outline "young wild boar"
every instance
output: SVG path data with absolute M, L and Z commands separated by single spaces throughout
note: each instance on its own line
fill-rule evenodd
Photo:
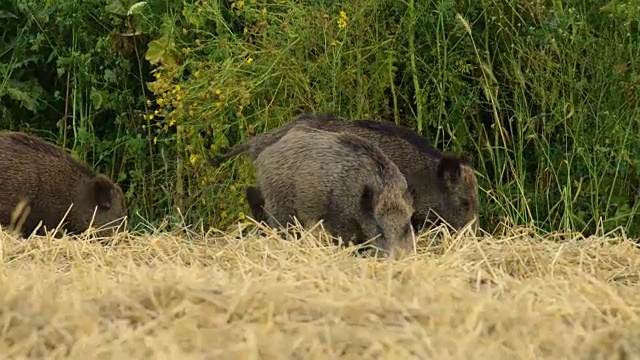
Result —
M 477 181 L 471 161 L 466 155 L 460 156 L 453 154 L 440 152 L 425 138 L 408 129 L 397 126 L 393 123 L 368 120 L 348 120 L 329 115 L 304 114 L 281 126 L 258 135 L 231 150 L 227 153 L 213 159 L 212 163 L 216 166 L 228 159 L 247 150 L 252 161 L 266 148 L 282 137 L 293 127 L 300 124 L 327 131 L 352 134 L 373 142 L 392 161 L 404 175 L 413 198 L 414 213 L 412 221 L 415 230 L 419 231 L 424 225 L 438 224 L 441 218 L 455 229 L 460 229 L 471 221 L 476 220 L 473 229 L 477 229 L 478 201 Z M 259 214 L 253 213 L 256 220 L 263 221 Z
M 347 242 L 352 241 L 358 245 L 377 236 L 373 242 L 377 247 L 390 253 L 391 257 L 395 257 L 398 250 L 405 251 L 413 248 L 414 232 L 411 225 L 412 201 L 404 176 L 390 160 L 373 144 L 361 138 L 345 133 L 334 133 L 297 125 L 278 141 L 261 152 L 254 162 L 259 190 L 262 194 L 267 222 L 271 227 L 286 227 L 293 222 L 294 215 L 303 227 L 308 228 L 323 220 L 325 229 L 335 236 L 340 236 Z
M 62 149 L 37 137 L 22 132 L 0 132 L 0 222 L 4 227 L 11 226 L 13 212 L 17 205 L 26 205 L 25 220 L 20 230 L 21 236 L 28 237 L 42 220 L 42 225 L 36 234 L 44 235 L 43 226 L 50 230 L 58 226 L 73 202 L 62 227 L 69 233 L 80 233 L 88 228 L 93 218 L 93 227 L 114 227 L 120 225 L 119 221 L 126 215 L 122 190 L 104 175 L 95 173 L 84 164 L 74 159 Z M 98 234 L 104 236 L 112 235 L 113 231 L 103 231 Z

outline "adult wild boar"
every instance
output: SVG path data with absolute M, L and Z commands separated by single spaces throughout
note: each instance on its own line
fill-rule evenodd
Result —
M 277 141 L 293 127 L 300 124 L 327 131 L 353 134 L 372 142 L 386 154 L 404 175 L 413 198 L 414 213 L 412 221 L 415 230 L 419 231 L 424 224 L 437 224 L 442 219 L 455 229 L 459 229 L 475 219 L 474 230 L 477 226 L 478 204 L 478 194 L 477 181 L 471 161 L 467 156 L 440 152 L 425 138 L 410 130 L 388 122 L 381 122 L 370 120 L 349 120 L 330 115 L 302 114 L 282 126 L 260 134 L 211 161 L 215 167 L 235 155 L 248 151 L 250 157 L 253 161 L 266 148 Z M 256 220 L 263 221 L 250 201 L 258 202 L 259 189 L 249 187 L 246 192 L 252 192 L 253 198 L 247 197 Z
M 84 164 L 76 160 L 61 148 L 37 137 L 20 132 L 5 131 L 0 133 L 0 222 L 5 228 L 12 225 L 12 215 L 18 205 L 26 205 L 20 234 L 26 238 L 34 231 L 40 222 L 49 230 L 56 228 L 63 219 L 69 208 L 73 204 L 62 226 L 70 234 L 82 232 L 89 228 L 93 218 L 92 226 L 98 228 L 103 226 L 113 228 L 120 225 L 120 221 L 126 214 L 122 190 L 105 175 L 97 174 Z M 102 231 L 97 235 L 106 236 L 112 235 L 112 231 Z M 39 227 L 37 234 L 44 234 L 43 228 Z
M 323 220 L 325 229 L 334 236 L 341 236 L 346 242 L 351 241 L 355 244 L 360 244 L 375 237 L 374 244 L 395 258 L 398 250 L 405 251 L 413 248 L 415 237 L 411 223 L 412 201 L 405 178 L 395 165 L 371 142 L 348 133 L 333 133 L 300 125 L 292 128 L 279 140 L 261 152 L 254 161 L 258 186 L 264 201 L 264 209 L 268 224 L 272 227 L 292 225 L 294 215 L 303 227 L 308 228 Z

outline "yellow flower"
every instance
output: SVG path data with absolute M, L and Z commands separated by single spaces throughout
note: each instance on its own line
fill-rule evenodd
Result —
M 157 143 L 157 139 L 158 141 L 157 137 L 154 137 L 153 142 L 154 145 L 158 144 Z
M 164 99 L 162 98 L 158 98 L 156 101 L 156 102 L 159 106 L 163 106 L 164 102 Z
M 200 71 L 198 70 L 194 72 L 194 75 L 197 79 L 199 77 L 200 73 Z
M 339 19 L 337 21 L 338 26 L 340 29 L 344 29 L 347 25 L 348 21 L 348 18 L 345 11 L 340 11 Z
M 146 100 L 146 104 L 147 106 L 151 106 L 151 100 Z
M 169 123 L 169 126 L 173 126 L 176 122 L 177 121 L 173 118 L 172 118 Z
M 153 114 L 149 114 L 148 116 L 148 120 L 152 120 L 154 117 L 154 115 Z
M 239 219 L 241 220 L 245 220 L 245 214 L 242 212 L 240 212 L 239 215 Z
M 195 154 L 191 154 L 189 158 L 189 161 L 192 165 L 195 164 L 198 159 L 199 156 Z
M 221 108 L 222 106 L 222 102 L 215 102 L 215 104 L 214 104 L 217 108 Z
M 239 10 L 241 10 L 242 9 L 244 5 L 244 1 L 240 0 L 242 1 L 234 2 L 236 3 L 232 4 L 232 9 L 234 6 Z
M 214 92 L 216 96 L 217 95 L 220 95 L 221 94 L 221 90 L 217 89 L 216 88 Z
M 246 63 L 249 64 L 255 60 L 253 58 L 249 56 L 246 60 Z

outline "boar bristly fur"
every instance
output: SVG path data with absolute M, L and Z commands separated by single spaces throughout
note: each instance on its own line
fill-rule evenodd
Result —
M 0 133 L 0 223 L 5 227 L 12 227 L 12 214 L 19 203 L 26 205 L 27 211 L 20 230 L 22 236 L 27 237 L 42 223 L 36 234 L 44 235 L 43 226 L 50 230 L 59 226 L 61 220 L 65 220 L 61 227 L 71 234 L 80 233 L 88 229 L 90 224 L 95 228 L 105 227 L 104 231 L 96 232 L 100 236 L 111 236 L 126 215 L 123 191 L 105 175 L 96 173 L 84 164 L 74 159 L 60 147 L 34 136 L 19 132 L 4 131 Z M 65 215 L 72 204 L 73 205 L 66 216 Z
M 468 156 L 440 152 L 425 138 L 410 130 L 391 123 L 368 120 L 347 120 L 328 114 L 319 115 L 309 114 L 302 114 L 291 121 L 275 129 L 259 134 L 225 154 L 213 159 L 212 164 L 217 165 L 236 155 L 247 152 L 253 161 L 266 148 L 280 139 L 293 127 L 300 124 L 322 130 L 356 135 L 373 143 L 392 161 L 404 175 L 413 198 L 414 215 L 412 221 L 415 230 L 419 231 L 424 225 L 437 225 L 443 220 L 456 230 L 475 220 L 474 229 L 477 229 L 478 203 L 478 188 L 474 168 Z
M 345 241 L 360 244 L 374 238 L 373 244 L 393 255 L 398 250 L 405 251 L 413 248 L 415 235 L 411 225 L 412 201 L 405 178 L 395 165 L 371 142 L 348 133 L 334 133 L 303 126 L 295 126 L 283 137 L 260 153 L 254 161 L 258 186 L 258 190 L 247 190 L 254 193 L 255 207 L 263 201 L 267 223 L 272 227 L 287 227 L 295 216 L 305 229 L 323 219 L 325 229 L 335 236 L 340 236 Z
M 250 158 L 253 162 L 260 153 L 267 147 L 281 139 L 290 129 L 299 124 L 319 128 L 315 123 L 319 121 L 331 120 L 337 118 L 332 114 L 301 114 L 290 121 L 278 127 L 259 134 L 246 141 L 246 142 L 236 146 L 228 152 L 213 158 L 209 162 L 212 166 L 216 167 L 231 158 L 244 152 L 248 152 Z

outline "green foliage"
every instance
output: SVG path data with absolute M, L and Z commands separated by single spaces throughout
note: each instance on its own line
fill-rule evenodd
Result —
M 29 127 L 58 134 L 58 142 L 124 184 L 132 213 L 157 225 L 165 216 L 188 223 L 224 227 L 232 224 L 247 211 L 242 188 L 253 181 L 253 168 L 243 158 L 214 170 L 204 160 L 225 151 L 257 133 L 279 126 L 301 112 L 332 112 L 348 118 L 372 118 L 410 127 L 429 138 L 441 150 L 467 152 L 475 159 L 481 188 L 481 226 L 490 231 L 505 218 L 517 224 L 534 224 L 545 229 L 576 229 L 591 233 L 623 226 L 637 235 L 639 168 L 638 90 L 640 86 L 638 31 L 640 0 L 582 2 L 482 0 L 377 1 L 301 1 L 273 0 L 140 2 L 129 0 L 40 2 L 21 0 L 0 7 L 0 15 L 10 26 L 3 27 L 3 47 L 0 53 L 2 126 L 9 129 Z

